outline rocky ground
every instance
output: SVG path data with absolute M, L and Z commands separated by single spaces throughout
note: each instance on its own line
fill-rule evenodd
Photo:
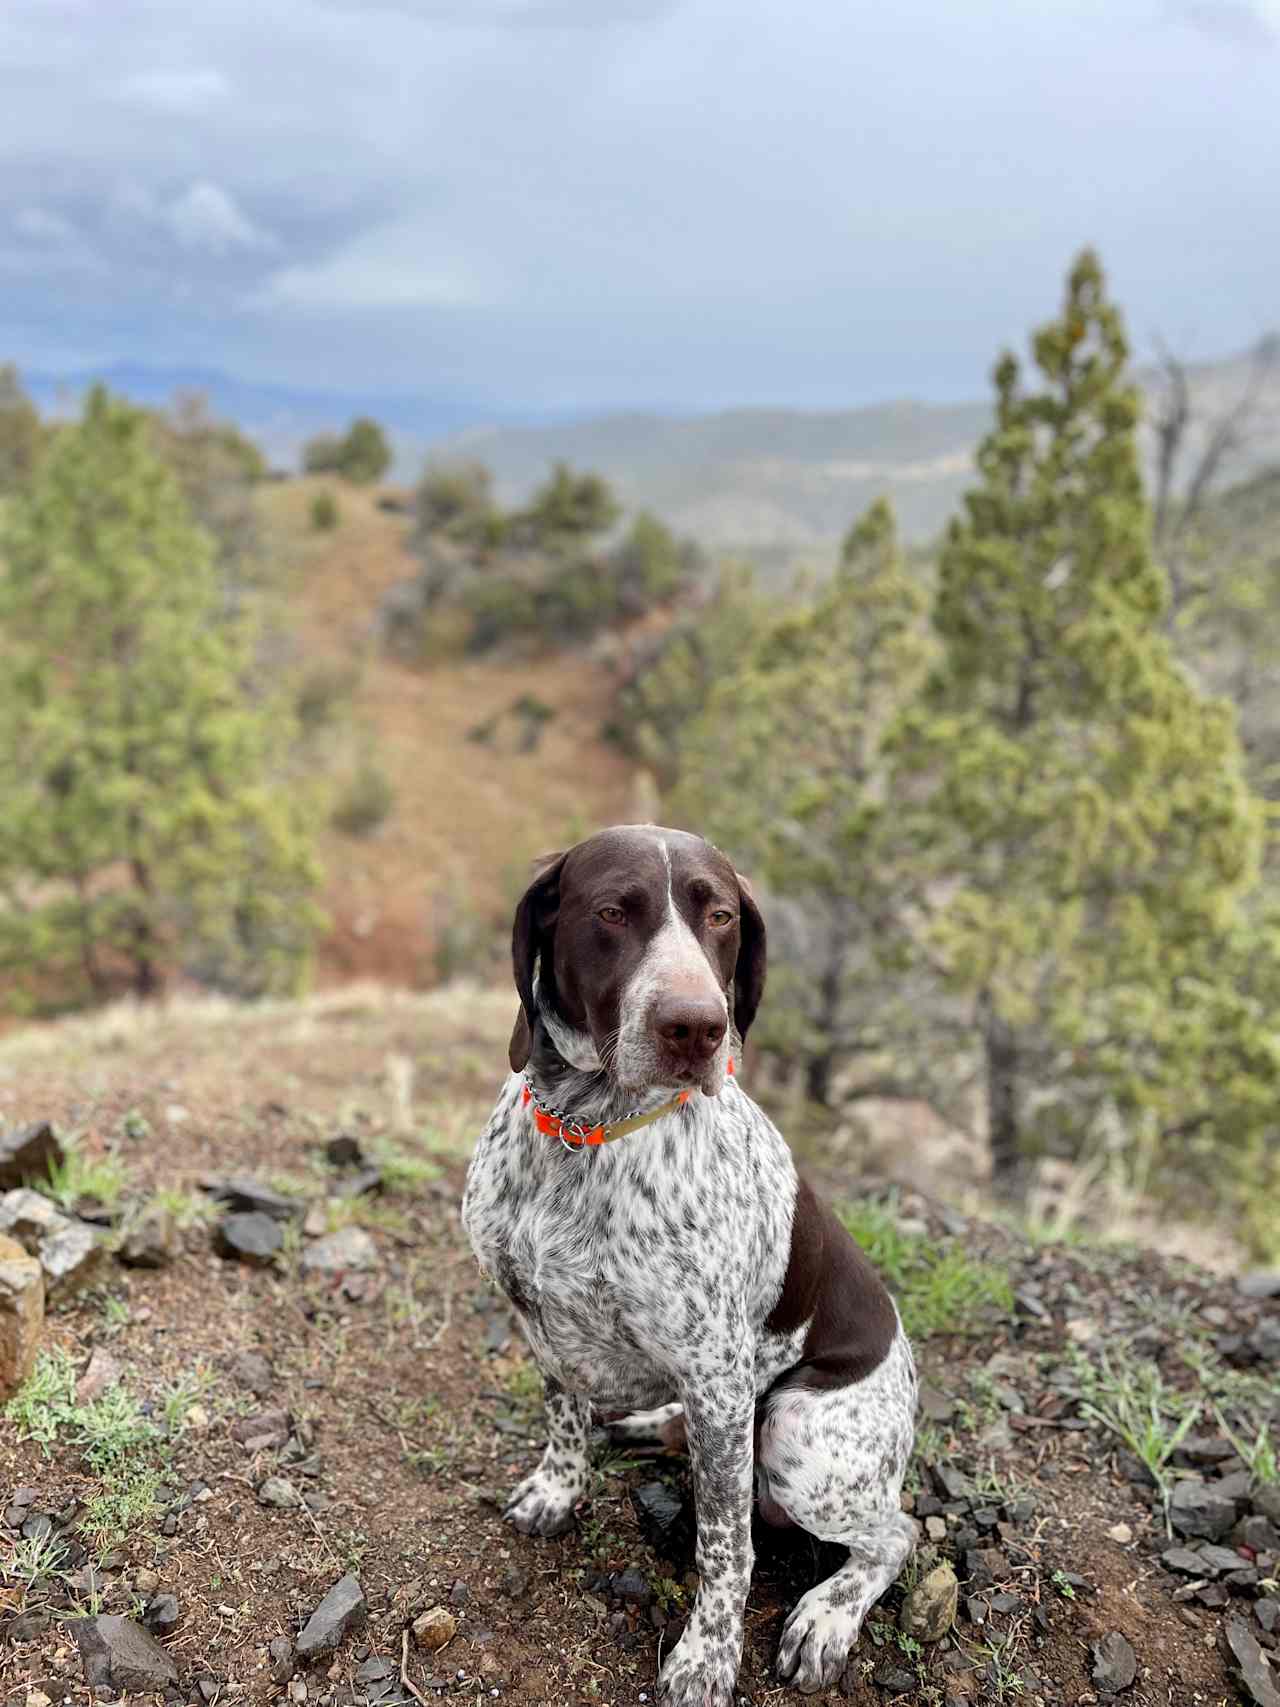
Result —
M 501 1301 L 484 1288 L 460 1236 L 456 1210 L 466 1147 L 500 1075 L 511 1000 L 450 991 L 410 999 L 357 991 L 251 1012 L 200 1004 L 153 1016 L 119 1013 L 15 1036 L 0 1044 L 0 1131 L 53 1125 L 27 1186 L 0 1164 L 0 1222 L 21 1248 L 0 1270 L 10 1304 L 31 1250 L 51 1288 L 35 1373 L 0 1421 L 0 1676 L 5 1700 L 33 1707 L 88 1698 L 388 1704 L 454 1697 L 624 1707 L 654 1700 L 657 1665 L 678 1636 L 695 1588 L 687 1468 L 679 1457 L 628 1458 L 600 1442 L 595 1481 L 571 1536 L 527 1541 L 501 1524 L 502 1497 L 540 1450 L 538 1383 Z M 927 1379 L 909 1501 L 922 1535 L 915 1560 L 872 1617 L 832 1702 L 1199 1704 L 1280 1705 L 1280 1277 L 1217 1278 L 1146 1252 L 1040 1245 L 910 1195 L 883 1200 L 871 1181 L 834 1176 L 812 1167 L 895 1285 Z M 740 1692 L 760 1706 L 800 1699 L 770 1677 L 785 1610 L 835 1558 L 816 1542 L 760 1533 Z

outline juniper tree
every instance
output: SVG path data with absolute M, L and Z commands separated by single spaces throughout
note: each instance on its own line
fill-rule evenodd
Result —
M 65 1000 L 70 993 L 104 996 L 124 984 L 146 997 L 179 965 L 249 992 L 290 984 L 302 966 L 315 920 L 309 898 L 315 881 L 306 811 L 280 776 L 282 720 L 277 706 L 249 692 L 250 641 L 244 618 L 228 612 L 208 537 L 193 524 L 174 477 L 155 454 L 147 416 L 95 388 L 80 421 L 60 431 L 29 487 L 12 501 L 0 535 L 0 654 L 0 961 L 6 986 Z
M 32 475 L 43 444 L 44 432 L 37 411 L 20 384 L 16 368 L 11 364 L 0 365 L 0 500 L 9 492 L 17 489 Z
M 1062 314 L 1033 338 L 1037 383 L 1028 389 L 1012 353 L 997 362 L 995 424 L 978 452 L 979 480 L 944 540 L 933 624 L 941 652 L 924 698 L 902 737 L 899 798 L 914 802 L 918 849 L 934 873 L 931 946 L 951 989 L 971 1002 L 984 1058 L 992 1165 L 998 1182 L 1012 1183 L 1032 1137 L 1029 1098 L 1065 1085 L 1070 1093 L 1035 1118 L 1037 1143 L 1059 1124 L 1059 1141 L 1075 1146 L 1112 1116 L 1153 1138 L 1181 1128 L 1194 1061 L 1184 1051 L 1212 1047 L 1203 1016 L 1226 1005 L 1217 988 L 1239 899 L 1255 879 L 1261 835 L 1260 809 L 1247 788 L 1231 709 L 1199 692 L 1176 662 L 1162 633 L 1166 583 L 1154 560 L 1136 441 L 1139 399 L 1128 377 L 1126 340 L 1095 255 L 1085 251 L 1071 269 Z M 1203 1124 L 1204 1102 L 1196 1097 L 1192 1117 Z
M 841 1061 L 884 1062 L 895 1045 L 893 992 L 909 960 L 896 806 L 888 794 L 885 740 L 918 683 L 927 657 L 926 606 L 923 590 L 904 565 L 890 505 L 882 499 L 849 531 L 834 578 L 813 597 L 765 623 L 736 666 L 724 671 L 681 747 L 682 777 L 675 809 L 732 851 L 776 898 L 799 900 L 811 934 L 790 967 L 780 967 L 787 996 L 775 1005 L 774 1040 L 804 1062 L 806 1089 L 814 1101 L 827 1102 Z

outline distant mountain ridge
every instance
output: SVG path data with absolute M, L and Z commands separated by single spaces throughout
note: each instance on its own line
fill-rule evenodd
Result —
M 905 538 L 918 543 L 936 537 L 973 478 L 973 451 L 991 421 L 988 401 L 948 404 L 896 400 L 839 412 L 760 407 L 701 413 L 617 411 L 588 417 L 495 410 L 461 396 L 315 390 L 248 381 L 217 371 L 117 365 L 95 374 L 24 374 L 24 381 L 43 408 L 66 406 L 96 377 L 141 403 L 160 404 L 182 389 L 205 392 L 215 412 L 234 420 L 261 444 L 274 465 L 295 467 L 305 439 L 366 413 L 385 424 L 396 448 L 396 478 L 415 480 L 425 461 L 479 460 L 490 466 L 501 503 L 519 505 L 558 460 L 596 470 L 611 481 L 627 509 L 648 508 L 713 551 L 748 555 L 766 564 L 829 563 L 851 521 L 883 493 L 894 501 Z M 1257 407 L 1244 443 L 1223 469 L 1224 479 L 1239 480 L 1280 463 L 1280 383 L 1272 382 Z M 1241 394 L 1250 359 L 1240 356 L 1189 369 L 1194 409 L 1206 423 Z M 1158 380 L 1144 371 L 1139 382 L 1150 392 Z
M 986 401 L 943 405 L 896 401 L 845 411 L 811 412 L 760 408 L 684 417 L 621 413 L 573 423 L 469 429 L 431 447 L 431 460 L 475 458 L 490 466 L 501 502 L 518 504 L 557 459 L 590 466 L 612 481 L 626 506 L 653 508 L 671 525 L 713 549 L 748 554 L 766 562 L 829 561 L 852 521 L 880 494 L 893 499 L 905 538 L 919 543 L 937 536 L 974 478 L 974 453 L 992 418 Z M 1240 447 L 1223 464 L 1221 482 L 1240 481 L 1264 468 L 1280 466 L 1280 376 L 1275 373 L 1259 399 Z M 1188 369 L 1195 421 L 1191 455 L 1212 423 L 1241 396 L 1251 368 L 1245 355 Z M 1158 376 L 1144 369 L 1137 379 L 1150 399 L 1159 385 Z M 1154 461 L 1154 435 L 1143 430 L 1148 462 Z

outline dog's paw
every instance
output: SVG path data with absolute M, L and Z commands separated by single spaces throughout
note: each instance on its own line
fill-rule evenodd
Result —
M 694 1631 L 689 1629 L 661 1669 L 658 1692 L 660 1707 L 733 1707 L 737 1665 L 736 1655 L 726 1652 L 720 1645 L 699 1641 Z
M 504 1510 L 504 1518 L 523 1534 L 549 1537 L 562 1534 L 573 1526 L 575 1504 L 583 1491 L 539 1470 L 534 1472 L 517 1485 Z
M 834 1684 L 843 1672 L 851 1649 L 857 1639 L 859 1624 L 847 1608 L 830 1606 L 820 1584 L 800 1599 L 784 1626 L 777 1657 L 777 1674 L 780 1680 L 806 1694 L 813 1694 Z

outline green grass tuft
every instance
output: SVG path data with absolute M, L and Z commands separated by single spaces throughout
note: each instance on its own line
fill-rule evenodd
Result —
M 905 1329 L 914 1341 L 942 1334 L 976 1334 L 991 1323 L 993 1316 L 1010 1316 L 1014 1305 L 1008 1273 L 996 1264 L 971 1260 L 957 1243 L 936 1241 L 902 1229 L 896 1214 L 896 1201 L 885 1204 L 871 1202 L 840 1206 L 839 1217 L 894 1293 Z
M 87 1155 L 76 1143 L 66 1143 L 63 1160 L 51 1162 L 46 1180 L 36 1182 L 37 1188 L 66 1210 L 71 1210 L 79 1198 L 92 1198 L 110 1210 L 117 1206 L 129 1184 L 128 1170 L 118 1157 L 108 1152 L 98 1156 Z
M 88 1495 L 80 1529 L 104 1548 L 114 1545 L 154 1512 L 171 1441 L 180 1434 L 192 1405 L 208 1385 L 208 1373 L 200 1369 L 164 1393 L 161 1427 L 144 1414 L 135 1396 L 121 1383 L 113 1383 L 89 1404 L 76 1402 L 74 1363 L 64 1348 L 54 1346 L 41 1352 L 32 1376 L 5 1408 L 5 1417 L 16 1425 L 22 1438 L 37 1442 L 46 1456 L 66 1447 L 79 1449 L 85 1468 L 97 1481 Z

